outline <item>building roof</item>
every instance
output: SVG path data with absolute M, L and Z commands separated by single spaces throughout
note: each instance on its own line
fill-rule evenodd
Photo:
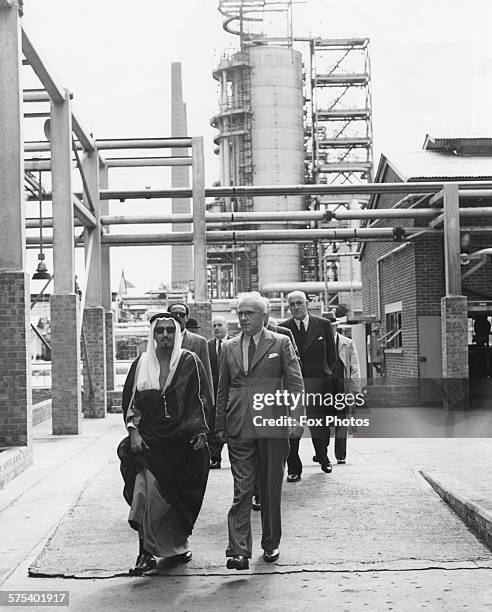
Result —
M 479 180 L 492 178 L 492 155 L 461 155 L 452 153 L 426 150 L 416 152 L 394 153 L 382 158 L 381 163 L 385 159 L 403 181 L 444 180 Z
M 460 155 L 492 155 L 492 136 L 483 134 L 479 135 L 453 135 L 449 134 L 445 135 L 432 135 L 427 134 L 423 146 L 423 150 L 433 151 L 448 152 Z

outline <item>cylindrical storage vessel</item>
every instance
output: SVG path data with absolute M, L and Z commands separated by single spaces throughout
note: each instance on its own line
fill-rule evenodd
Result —
M 252 145 L 253 185 L 275 185 L 300 184 L 304 182 L 304 151 L 302 61 L 300 53 L 289 48 L 269 46 L 250 47 L 249 54 L 251 67 L 250 86 L 250 100 L 252 115 Z M 300 246 L 296 244 L 268 245 L 258 247 L 258 263 L 259 289 L 265 284 L 280 281 L 284 282 L 301 280 Z M 254 197 L 254 211 L 297 211 L 303 209 L 303 198 L 298 196 L 280 197 Z M 283 228 L 282 224 L 269 227 Z

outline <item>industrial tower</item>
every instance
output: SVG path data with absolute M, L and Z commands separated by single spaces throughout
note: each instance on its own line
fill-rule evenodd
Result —
M 211 121 L 218 131 L 215 141 L 220 159 L 220 184 L 225 185 L 262 185 L 312 183 L 353 183 L 370 182 L 372 174 L 372 138 L 369 49 L 368 38 L 347 39 L 299 38 L 293 36 L 292 1 L 248 0 L 220 0 L 219 9 L 224 18 L 224 30 L 239 36 L 240 49 L 234 54 L 224 55 L 213 74 L 220 85 L 219 112 Z M 357 263 L 350 257 L 338 257 L 345 248 L 336 244 L 325 245 L 310 242 L 305 244 L 248 245 L 209 248 L 209 269 L 212 297 L 219 297 L 217 279 L 226 272 L 232 277 L 229 286 L 232 292 L 261 288 L 278 280 L 289 282 L 357 279 Z M 317 227 L 326 227 L 330 213 L 339 206 L 357 206 L 350 196 L 343 199 L 290 197 L 286 198 L 247 198 L 227 199 L 214 203 L 217 211 L 269 211 L 326 210 L 327 222 L 318 223 Z M 338 303 L 340 296 L 324 295 L 324 302 Z M 272 227 L 292 227 L 285 224 Z M 330 266 L 324 265 L 330 256 Z

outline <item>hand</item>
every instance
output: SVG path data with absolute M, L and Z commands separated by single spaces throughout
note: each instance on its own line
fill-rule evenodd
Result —
M 205 447 L 206 443 L 206 434 L 202 433 L 196 435 L 192 437 L 190 442 L 193 446 L 193 450 L 198 450 Z
M 149 450 L 149 447 L 142 437 L 138 430 L 132 426 L 129 430 L 130 432 L 130 443 L 131 449 L 134 453 L 143 452 L 144 448 Z
M 226 441 L 226 432 L 222 430 L 223 431 L 217 431 L 216 433 L 216 437 L 218 441 L 222 444 L 224 444 Z

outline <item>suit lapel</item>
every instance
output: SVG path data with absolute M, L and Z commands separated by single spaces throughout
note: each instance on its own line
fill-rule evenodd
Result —
M 231 351 L 236 361 L 238 366 L 245 376 L 246 374 L 243 362 L 242 351 L 242 333 L 230 340 Z
M 264 330 L 261 336 L 257 347 L 255 352 L 251 366 L 250 366 L 248 374 L 250 374 L 252 370 L 256 365 L 264 356 L 268 349 L 271 347 L 275 340 L 275 338 L 268 334 L 267 330 Z
M 308 349 L 313 342 L 319 335 L 319 328 L 317 323 L 315 319 L 311 316 L 309 316 L 309 323 L 307 333 L 305 351 Z

